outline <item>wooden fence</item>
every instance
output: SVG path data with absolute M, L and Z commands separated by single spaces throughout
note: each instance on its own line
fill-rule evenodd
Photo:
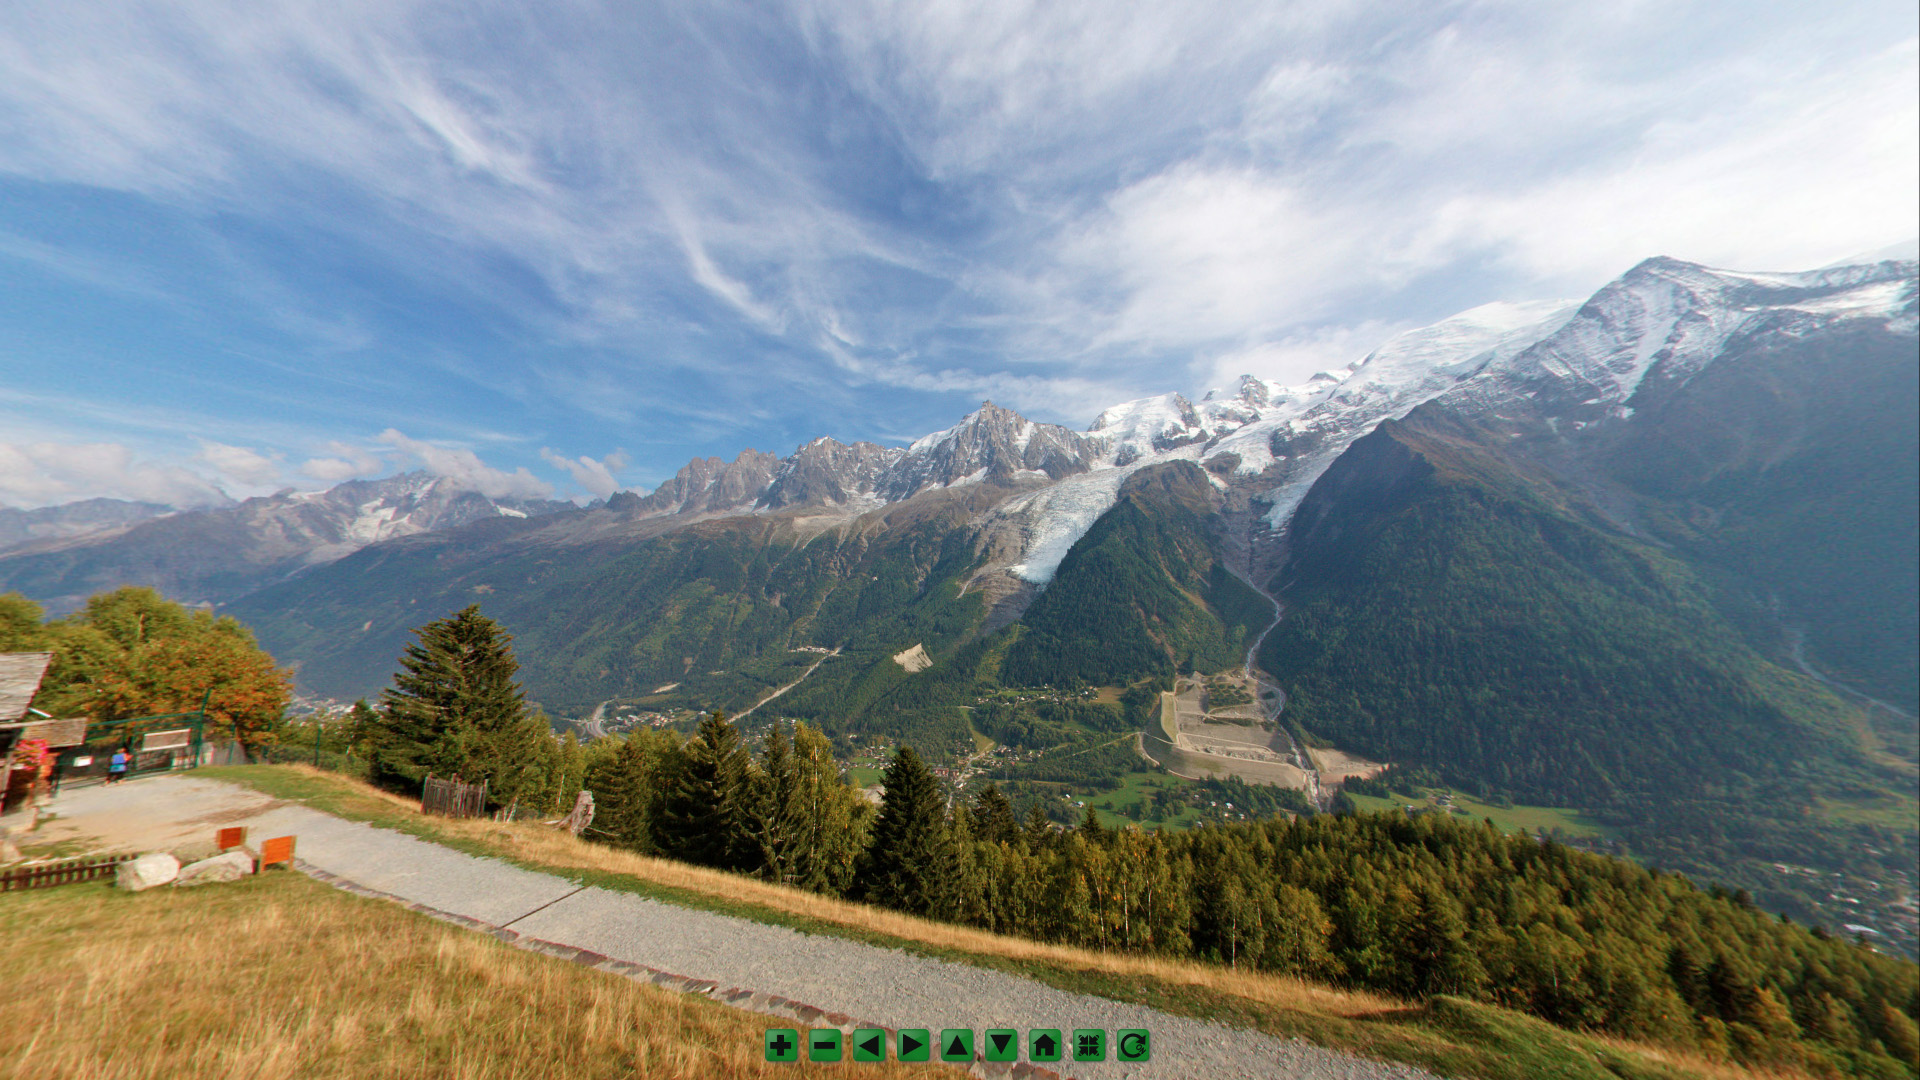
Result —
M 484 811 L 486 783 L 471 784 L 428 776 L 423 783 L 422 812 L 452 817 L 480 817 Z
M 112 876 L 120 864 L 135 859 L 135 855 L 115 855 L 103 857 L 90 857 L 16 868 L 0 871 L 0 892 L 49 887 L 87 881 Z

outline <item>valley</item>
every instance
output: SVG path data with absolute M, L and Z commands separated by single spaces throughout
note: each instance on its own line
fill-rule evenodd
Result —
M 1774 863 L 1883 882 L 1920 852 L 1912 816 L 1916 735 L 1916 390 L 1914 263 L 1885 261 L 1792 274 L 1745 274 L 1650 258 L 1580 303 L 1491 304 L 1394 338 L 1360 361 L 1290 386 L 1251 377 L 1195 400 L 1172 392 L 1108 407 L 1080 432 L 990 403 L 903 447 L 813 439 L 785 457 L 757 450 L 694 460 L 647 495 L 623 491 L 585 506 L 485 501 L 419 477 L 186 513 L 107 508 L 17 526 L 28 545 L 0 552 L 0 585 L 59 606 L 94 582 L 139 580 L 220 605 L 294 670 L 303 695 L 340 702 L 377 695 L 416 626 L 476 602 L 512 633 L 527 694 L 549 717 L 597 736 L 692 726 L 713 708 L 741 716 L 755 738 L 776 721 L 806 720 L 851 764 L 904 744 L 953 777 L 992 781 L 1062 826 L 1094 812 L 1145 826 L 1332 808 L 1389 763 L 1456 794 L 1454 807 L 1566 807 L 1633 859 L 1745 890 L 1768 908 L 1838 929 L 1849 920 L 1838 900 Z M 191 537 L 192 558 L 134 556 Z

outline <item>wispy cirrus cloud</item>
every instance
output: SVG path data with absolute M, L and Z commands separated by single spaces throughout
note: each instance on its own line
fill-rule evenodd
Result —
M 532 433 L 447 468 L 528 492 L 552 475 L 595 492 L 613 480 L 610 447 L 634 447 L 630 475 L 665 477 L 689 454 L 931 430 L 980 397 L 1074 423 L 1125 396 L 1205 386 L 1236 362 L 1289 382 L 1400 329 L 1488 301 L 1583 293 L 1649 254 L 1759 268 L 1809 266 L 1918 232 L 1915 13 L 1881 0 L 1816 11 L 1789 4 L 1547 5 L 1502 2 L 1165 5 L 928 0 L 739 6 L 584 2 L 534 15 L 502 0 L 128 2 L 110 9 L 23 0 L 0 12 L 0 261 L 51 299 L 15 317 L 0 363 L 16 402 L 73 393 L 66 374 L 84 372 L 102 442 L 148 446 L 112 416 L 215 413 L 229 425 L 176 424 L 172 464 L 218 478 L 201 442 L 246 448 L 301 484 L 427 460 L 381 433 L 404 428 L 445 454 L 474 426 Z M 235 477 L 268 473 L 229 454 Z

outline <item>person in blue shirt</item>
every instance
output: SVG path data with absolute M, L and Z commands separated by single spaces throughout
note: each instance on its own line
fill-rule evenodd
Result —
M 130 761 L 130 756 L 124 748 L 115 751 L 111 758 L 108 770 L 108 784 L 115 783 L 123 779 L 129 767 Z

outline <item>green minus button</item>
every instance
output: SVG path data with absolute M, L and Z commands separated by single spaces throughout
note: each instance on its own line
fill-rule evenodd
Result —
M 842 1060 L 843 1052 L 842 1032 L 834 1028 L 813 1029 L 809 1035 L 809 1060 L 813 1062 L 838 1062 Z

